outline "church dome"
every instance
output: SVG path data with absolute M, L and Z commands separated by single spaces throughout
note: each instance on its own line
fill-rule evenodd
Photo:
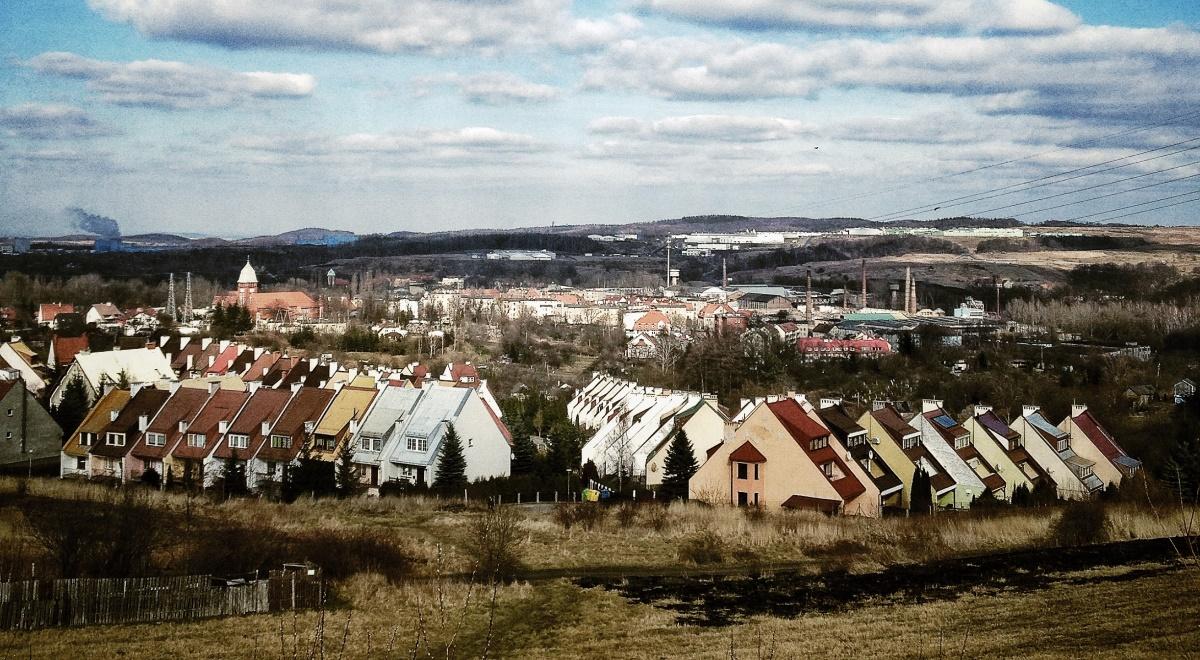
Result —
M 257 284 L 257 280 L 256 273 L 250 263 L 249 258 L 247 259 L 246 265 L 241 270 L 238 281 L 239 284 Z

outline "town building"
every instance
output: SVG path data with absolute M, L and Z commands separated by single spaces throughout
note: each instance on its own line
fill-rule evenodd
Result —
M 27 387 L 20 377 L 0 381 L 0 471 L 15 472 L 28 472 L 54 466 L 58 463 L 63 439 L 63 430 Z
M 301 291 L 282 291 L 264 292 L 260 291 L 256 272 L 248 258 L 246 263 L 240 272 L 236 291 L 228 292 L 214 297 L 213 305 L 231 306 L 236 305 L 247 309 L 255 321 L 272 321 L 289 322 L 301 320 L 315 320 L 321 317 L 321 306 L 308 294 Z

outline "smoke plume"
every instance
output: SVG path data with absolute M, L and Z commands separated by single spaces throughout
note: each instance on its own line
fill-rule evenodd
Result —
M 107 238 L 119 238 L 121 234 L 119 225 L 117 221 L 105 216 L 94 214 L 77 207 L 68 208 L 68 213 L 72 216 L 74 226 L 80 230 Z

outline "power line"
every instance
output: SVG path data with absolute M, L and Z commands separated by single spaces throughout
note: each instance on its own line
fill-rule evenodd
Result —
M 1108 210 L 1069 218 L 1062 222 L 1070 222 L 1138 207 L 1188 195 L 1200 195 L 1200 191 L 1192 191 L 1192 192 L 1161 198 L 1137 204 L 1129 205 Z M 1155 210 L 1177 206 L 1191 202 L 1200 201 L 1200 197 L 1197 198 L 1174 203 L 1126 214 L 1105 218 L 1103 222 L 1131 216 Z
M 811 204 L 797 204 L 779 208 L 768 212 L 767 216 L 808 205 L 817 208 L 846 201 L 851 201 L 897 191 L 920 185 L 967 175 L 1001 166 L 1025 161 L 1066 150 L 1080 148 L 1124 136 L 1180 122 L 1184 120 L 1200 116 L 1200 110 L 1173 116 L 1157 123 L 1141 125 L 1081 142 L 1066 145 L 1016 158 L 929 178 L 907 182 L 892 187 L 857 193 Z
M 1192 166 L 1200 165 L 1200 161 L 1193 161 L 1187 163 L 1142 174 L 1119 179 L 1042 197 L 1026 201 L 969 213 L 968 215 L 975 216 L 1046 200 L 1066 196 L 1093 189 L 1105 187 L 1132 180 L 1138 179 Z
M 869 220 L 880 220 L 893 219 L 897 216 L 909 213 L 921 213 L 963 205 L 1060 183 L 1127 167 L 1193 150 L 1200 149 L 1200 145 L 1190 147 L 1099 170 L 1085 172 L 1093 168 L 1185 144 L 1200 141 L 1199 137 L 1160 147 L 1066 171 L 955 198 L 867 218 Z M 1066 177 L 1055 182 L 1046 180 Z M 1072 173 L 1075 176 L 1065 176 Z
M 1053 206 L 1041 208 L 1012 215 L 1019 216 L 1030 215 L 1056 209 L 1074 205 L 1138 191 L 1150 188 L 1195 178 L 1200 176 L 1200 174 L 1195 174 L 1136 187 L 1130 189 L 1070 202 Z

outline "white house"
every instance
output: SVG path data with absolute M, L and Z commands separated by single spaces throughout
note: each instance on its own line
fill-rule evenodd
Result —
M 103 392 L 105 385 L 126 382 L 131 385 L 177 381 L 177 377 L 166 357 L 160 349 L 156 347 L 98 352 L 79 352 L 50 397 L 50 406 L 55 407 L 60 403 L 66 388 L 76 377 L 81 378 L 88 393 L 89 403 Z

